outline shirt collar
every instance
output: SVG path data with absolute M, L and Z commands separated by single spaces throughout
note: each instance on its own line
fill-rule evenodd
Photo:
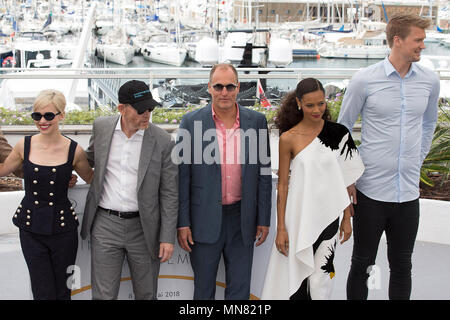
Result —
M 237 110 L 236 114 L 236 118 L 235 123 L 238 123 L 239 125 L 240 120 L 240 116 L 238 104 L 236 102 L 235 104 L 236 110 Z M 212 115 L 214 120 L 217 121 L 221 121 L 217 116 L 211 103 Z
M 384 67 L 386 75 L 386 76 L 390 76 L 394 72 L 398 74 L 397 70 L 395 68 L 389 60 L 387 56 L 384 60 Z M 417 67 L 413 61 L 410 68 L 405 76 L 406 79 L 408 77 L 413 74 L 411 73 L 416 73 Z
M 115 131 L 122 131 L 123 133 L 121 125 L 121 120 L 122 116 L 120 115 L 115 128 Z M 145 131 L 144 129 L 138 129 L 138 131 L 134 134 L 136 135 L 143 136 Z

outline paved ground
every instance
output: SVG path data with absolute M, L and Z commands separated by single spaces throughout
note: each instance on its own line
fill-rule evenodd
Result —
M 415 247 L 413 258 L 413 287 L 411 299 L 416 300 L 450 300 L 450 276 L 448 271 L 450 260 L 450 246 L 418 241 Z M 0 240 L 0 254 L 2 258 L 0 262 L 0 300 L 9 299 L 27 299 L 31 297 L 30 288 L 25 285 L 28 273 L 20 248 L 20 244 L 17 235 L 1 235 Z M 338 247 L 335 260 L 336 279 L 332 300 L 346 300 L 345 290 L 353 243 L 351 238 L 347 243 Z M 380 244 L 377 261 L 379 282 L 375 280 L 371 282 L 375 288 L 369 291 L 369 300 L 385 300 L 389 298 L 387 293 L 389 277 L 385 239 L 383 238 Z M 17 290 L 10 290 L 16 286 Z M 14 268 L 9 267 L 14 264 Z
M 448 271 L 450 262 L 450 246 L 434 243 L 417 241 L 415 245 L 412 261 L 412 290 L 411 299 L 416 300 L 446 300 L 450 299 L 450 276 Z M 336 282 L 332 297 L 334 299 L 346 299 L 346 284 L 348 272 L 350 268 L 351 255 L 353 244 L 353 237 L 348 242 L 337 248 L 335 261 L 336 277 Z M 384 236 L 379 246 L 376 264 L 379 268 L 379 287 L 376 280 L 372 281 L 371 284 L 378 288 L 369 291 L 369 299 L 376 300 L 384 300 L 388 299 L 388 293 L 389 273 L 386 248 L 386 241 Z

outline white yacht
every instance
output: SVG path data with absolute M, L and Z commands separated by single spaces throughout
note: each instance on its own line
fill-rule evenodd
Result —
M 356 45 L 347 45 L 337 46 L 327 45 L 319 48 L 318 52 L 320 57 L 327 58 L 334 58 L 369 59 L 383 59 L 388 55 L 389 51 L 388 47 L 384 46 L 378 46 Z
M 386 40 L 383 34 L 376 35 L 378 36 L 359 39 L 348 39 L 347 43 L 345 41 L 333 44 L 327 43 L 318 48 L 318 52 L 320 56 L 326 58 L 338 58 L 361 59 L 384 59 L 389 53 L 389 48 L 386 44 Z
M 200 28 L 198 29 L 190 29 L 182 33 L 181 32 L 182 44 L 187 50 L 187 57 L 185 58 L 196 62 L 196 51 L 198 46 L 202 47 L 202 50 L 210 51 L 207 45 L 208 44 L 212 45 L 213 47 L 218 46 L 217 42 L 214 38 L 214 33 L 210 30 L 204 30 Z M 214 52 L 217 49 L 212 48 Z
M 186 58 L 187 54 L 187 50 L 178 43 L 171 40 L 166 36 L 162 37 L 158 35 L 152 37 L 149 42 L 145 43 L 141 48 L 141 53 L 146 60 L 157 62 L 159 63 L 177 66 L 181 66 L 184 62 Z
M 129 64 L 132 60 L 134 56 L 135 52 L 134 48 L 130 45 L 125 43 L 99 43 L 96 47 L 96 52 L 98 57 L 117 64 L 124 65 Z
M 28 66 L 28 61 L 36 59 L 38 55 L 42 55 L 44 59 L 45 58 L 50 58 L 50 52 L 54 49 L 54 45 L 48 41 L 46 39 L 42 32 L 31 31 L 29 32 L 23 32 L 17 37 L 16 37 L 12 43 L 13 48 L 16 62 L 16 67 L 20 67 L 24 68 Z
M 202 67 L 211 66 L 217 63 L 219 58 L 219 45 L 215 39 L 209 37 L 205 37 L 196 43 L 195 47 L 195 51 L 194 60 L 201 64 Z
M 290 64 L 293 60 L 293 50 L 292 45 L 289 40 L 280 38 L 272 39 L 269 45 L 269 51 L 268 62 L 275 65 L 277 67 L 285 67 Z
M 147 60 L 169 65 L 180 66 L 184 63 L 187 54 L 187 50 L 179 46 L 175 43 L 157 42 L 147 42 L 141 49 L 141 53 L 146 60 Z
M 127 38 L 122 30 L 120 28 L 109 31 L 105 36 L 101 38 L 99 43 L 96 44 L 95 51 L 98 57 L 107 61 L 122 65 L 126 65 L 130 63 L 134 57 L 135 51 L 134 47 L 127 42 Z

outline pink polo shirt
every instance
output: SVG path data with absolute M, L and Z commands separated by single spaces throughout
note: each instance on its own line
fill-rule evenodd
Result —
M 232 204 L 241 200 L 241 193 L 242 189 L 241 180 L 240 148 L 240 126 L 239 109 L 236 103 L 237 112 L 236 119 L 231 129 L 226 129 L 225 124 L 216 115 L 212 106 L 212 113 L 215 124 L 219 147 L 221 163 L 222 193 L 222 204 L 225 205 Z

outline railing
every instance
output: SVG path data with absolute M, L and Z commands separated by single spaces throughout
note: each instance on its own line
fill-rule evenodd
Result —
M 23 78 L 32 79 L 117 79 L 125 78 L 142 79 L 149 79 L 149 80 L 170 78 L 179 79 L 208 79 L 210 68 L 187 68 L 165 67 L 149 67 L 147 68 L 60 68 L 6 68 L 0 69 L 0 79 L 19 79 Z M 359 70 L 359 68 L 238 68 L 239 79 L 295 79 L 299 80 L 308 77 L 314 77 L 320 80 L 327 80 L 350 79 L 353 74 Z M 441 80 L 450 80 L 450 68 L 441 68 L 435 70 Z M 24 75 L 22 71 L 28 71 Z
M 118 104 L 117 97 L 117 93 L 120 86 L 124 79 L 140 79 L 149 82 L 150 88 L 153 89 L 158 79 L 175 79 L 181 84 L 192 83 L 187 80 L 200 79 L 204 84 L 208 81 L 210 68 L 187 68 L 165 67 L 147 67 L 145 68 L 48 68 L 43 69 L 37 68 L 8 68 L 0 69 L 0 79 L 88 79 L 88 97 L 98 105 L 105 105 L 109 102 L 114 105 Z M 284 89 L 282 85 L 287 86 L 286 91 L 291 90 L 301 79 L 309 77 L 317 78 L 323 82 L 325 86 L 331 81 L 339 82 L 350 79 L 360 68 L 241 68 L 237 68 L 240 82 L 247 80 L 284 80 L 283 84 L 277 87 Z M 450 80 L 450 68 L 442 68 L 436 70 L 441 80 Z M 69 91 L 67 97 L 75 97 Z M 95 91 L 100 89 L 101 93 Z

